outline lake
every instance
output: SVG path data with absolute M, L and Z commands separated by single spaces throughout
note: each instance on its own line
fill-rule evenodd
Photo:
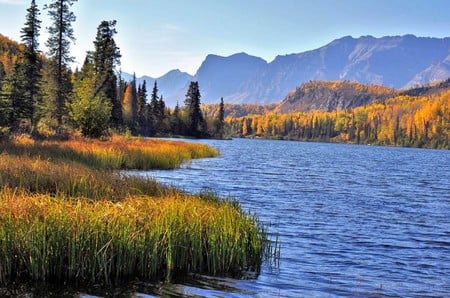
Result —
M 281 255 L 278 266 L 265 265 L 257 279 L 242 280 L 203 277 L 180 284 L 164 286 L 158 293 L 177 296 L 274 297 L 336 297 L 340 296 L 371 297 L 435 297 L 450 296 L 450 151 L 370 146 L 243 139 L 235 139 L 231 141 L 209 140 L 198 141 L 219 148 L 221 157 L 193 161 L 176 170 L 168 171 L 134 172 L 134 174 L 153 177 L 162 182 L 194 193 L 209 188 L 220 195 L 235 197 L 245 209 L 256 214 L 268 227 L 271 235 L 278 235 L 281 242 Z M 137 294 L 143 297 L 148 296 L 144 293 Z

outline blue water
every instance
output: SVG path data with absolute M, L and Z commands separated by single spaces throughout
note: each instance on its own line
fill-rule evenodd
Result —
M 264 266 L 261 273 L 256 279 L 238 280 L 203 277 L 191 283 L 164 286 L 160 291 L 161 295 L 232 297 L 410 297 L 450 297 L 450 151 L 279 141 L 237 139 L 230 141 L 207 140 L 202 142 L 220 149 L 221 157 L 193 161 L 174 171 L 139 172 L 135 174 L 153 177 L 162 182 L 193 192 L 208 188 L 223 196 L 232 196 L 239 200 L 244 209 L 256 214 L 281 241 L 281 256 L 279 267 Z M 136 293 L 144 297 L 146 293 Z

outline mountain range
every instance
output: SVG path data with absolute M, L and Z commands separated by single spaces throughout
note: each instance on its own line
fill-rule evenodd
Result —
M 199 81 L 202 103 L 217 103 L 222 96 L 225 102 L 239 104 L 268 104 L 281 101 L 292 91 L 305 82 L 318 80 L 325 81 L 345 80 L 368 84 L 373 84 L 398 89 L 421 85 L 431 82 L 444 80 L 450 77 L 450 38 L 417 37 L 412 34 L 402 36 L 389 36 L 378 38 L 367 36 L 356 38 L 345 36 L 317 49 L 300 53 L 278 56 L 270 63 L 261 58 L 242 53 L 235 54 L 227 57 L 212 55 L 207 56 L 194 76 L 175 69 L 157 79 L 159 90 L 168 105 L 173 106 L 178 102 L 182 105 L 190 81 Z M 156 79 L 149 77 L 137 78 L 138 83 L 147 80 L 147 86 L 151 86 Z M 126 80 L 128 74 L 122 74 Z

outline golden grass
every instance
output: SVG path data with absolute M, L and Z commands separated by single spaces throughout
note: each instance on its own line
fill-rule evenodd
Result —
M 109 169 L 113 170 L 126 169 L 137 169 L 141 170 L 158 169 L 173 169 L 179 167 L 181 164 L 194 158 L 216 157 L 219 154 L 217 150 L 203 144 L 195 144 L 177 141 L 170 141 L 155 139 L 141 139 L 135 138 L 129 139 L 119 136 L 115 136 L 109 141 L 79 139 L 74 139 L 66 141 L 50 141 L 36 142 L 30 139 L 22 137 L 14 142 L 0 145 L 0 152 L 6 152 L 10 154 L 33 156 L 39 156 L 44 159 L 59 159 L 65 162 L 69 160 L 72 161 L 82 163 L 94 169 Z
M 66 142 L 34 142 L 27 139 L 0 145 L 0 197 L 0 285 L 24 279 L 62 283 L 73 282 L 80 284 L 109 284 L 129 278 L 152 279 L 164 278 L 168 280 L 186 273 L 198 273 L 218 275 L 231 275 L 238 274 L 247 269 L 259 270 L 263 256 L 269 249 L 266 232 L 255 217 L 243 212 L 237 202 L 221 199 L 209 194 L 192 196 L 161 185 L 149 179 L 120 177 L 113 169 L 166 167 L 166 161 L 176 156 L 176 162 L 170 162 L 171 167 L 191 158 L 218 154 L 213 150 L 203 145 L 199 146 L 185 143 L 154 140 L 128 140 L 115 138 L 110 142 L 71 140 Z M 149 161 L 150 157 L 164 162 Z
M 216 274 L 237 273 L 244 269 L 261 265 L 261 247 L 265 233 L 253 217 L 244 214 L 233 204 L 222 202 L 211 202 L 207 203 L 198 197 L 176 194 L 162 198 L 142 197 L 130 197 L 116 203 L 106 200 L 91 201 L 84 199 L 61 199 L 46 195 L 31 195 L 4 189 L 0 194 L 0 253 L 2 261 L 0 265 L 0 285 L 12 279 L 27 278 L 38 281 L 76 281 L 91 284 L 98 283 L 109 284 L 118 280 L 136 277 L 144 279 L 168 278 L 189 272 Z

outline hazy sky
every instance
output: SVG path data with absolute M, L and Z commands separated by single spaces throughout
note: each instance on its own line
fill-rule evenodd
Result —
M 102 20 L 117 20 L 117 34 L 116 41 L 122 52 L 121 69 L 127 72 L 158 77 L 175 68 L 194 74 L 208 53 L 226 56 L 239 52 L 243 52 L 263 58 L 270 62 L 278 55 L 302 52 L 320 47 L 335 39 L 348 35 L 355 37 L 370 35 L 377 37 L 392 35 L 414 34 L 418 36 L 445 37 L 450 35 L 450 0 L 189 0 L 79 0 L 71 8 L 78 18 L 73 27 L 77 41 L 70 49 L 80 64 L 84 59 L 86 51 L 92 50 L 97 27 Z M 32 1 L 26 0 L 0 0 L 0 33 L 16 40 L 20 41 L 20 30 L 23 26 L 27 9 Z M 49 25 L 47 14 L 43 7 L 49 0 L 37 0 L 43 22 L 41 32 L 41 49 L 45 51 L 46 29 Z

